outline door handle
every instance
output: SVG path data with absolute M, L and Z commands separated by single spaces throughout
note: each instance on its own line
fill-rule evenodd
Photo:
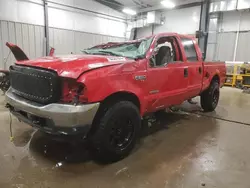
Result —
M 199 72 L 201 75 L 202 71 L 202 68 L 200 66 L 199 68 Z
M 188 68 L 184 68 L 184 77 L 188 77 Z

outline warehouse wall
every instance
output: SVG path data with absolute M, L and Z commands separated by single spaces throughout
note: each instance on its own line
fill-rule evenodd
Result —
M 169 10 L 161 14 L 165 17 L 165 21 L 163 25 L 155 26 L 154 31 L 154 33 L 169 32 L 176 32 L 182 34 L 187 34 L 194 35 L 197 30 L 199 30 L 199 26 L 200 16 L 201 7 L 199 6 L 194 6 L 196 7 L 182 8 L 184 9 Z M 138 36 L 138 38 L 150 35 L 152 34 L 152 26 L 147 26 L 149 27 L 138 28 L 137 38 Z
M 55 54 L 62 54 L 77 53 L 81 53 L 81 50 L 94 46 L 94 45 L 108 42 L 113 41 L 124 41 L 124 38 L 116 37 L 112 36 L 89 33 L 77 31 L 67 30 L 54 28 L 50 28 L 49 30 L 50 40 L 50 46 L 54 47 L 56 49 Z
M 44 25 L 44 12 L 41 0 L 0 0 L 0 20 L 4 20 L 9 21 L 23 23 L 38 25 Z
M 210 45 L 208 47 L 208 55 L 207 59 L 210 60 L 233 61 L 250 61 L 249 45 L 250 43 L 250 13 L 247 11 L 234 11 L 228 12 L 218 13 L 218 22 L 215 30 L 209 33 L 212 40 L 209 40 Z M 211 37 L 212 33 L 218 37 Z
M 155 27 L 155 33 L 168 32 L 176 32 L 182 34 L 190 34 L 194 35 L 197 30 L 199 30 L 199 26 L 200 16 L 201 7 L 200 6 L 196 6 L 194 7 L 186 8 L 169 11 L 163 13 L 163 14 L 165 18 L 165 22 L 163 25 Z
M 137 29 L 137 33 L 136 38 L 141 38 L 152 35 L 154 33 L 152 27 L 153 26 L 148 26 L 140 28 Z
M 45 54 L 44 35 L 44 26 L 28 24 L 24 24 L 15 22 L 5 21 L 0 21 L 0 68 L 2 68 L 7 69 L 10 65 L 14 63 L 15 60 L 14 57 L 10 51 L 5 45 L 6 41 L 16 44 L 22 48 L 29 57 L 33 58 L 42 56 Z
M 91 0 L 52 0 L 48 3 L 50 46 L 57 48 L 56 49 L 55 54 L 78 53 L 84 48 L 90 47 L 97 44 L 110 41 L 123 41 L 125 37 L 126 25 L 125 16 L 122 14 L 109 8 Z M 5 64 L 9 51 L 5 44 L 7 41 L 18 44 L 22 47 L 29 57 L 33 58 L 45 55 L 44 21 L 44 12 L 42 0 L 0 0 L 0 68 L 6 68 L 15 61 L 14 60 L 12 53 Z M 82 9 L 92 10 L 92 12 L 85 11 Z
M 49 27 L 60 28 L 70 30 L 80 31 L 85 32 L 106 35 L 124 38 L 126 27 L 126 23 L 124 15 L 98 3 L 92 0 L 53 0 L 48 2 L 49 10 L 48 8 L 49 20 Z M 97 14 L 84 11 L 80 10 L 81 9 L 85 9 L 101 13 L 102 14 Z M 73 7 L 78 7 L 80 9 L 71 8 Z M 63 6 L 68 5 L 70 6 Z

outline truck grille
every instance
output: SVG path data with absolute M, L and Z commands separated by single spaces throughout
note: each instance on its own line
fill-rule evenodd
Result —
M 29 67 L 19 66 L 11 66 L 10 69 L 10 82 L 14 93 L 20 96 L 29 100 L 43 104 L 47 104 L 59 101 L 61 92 L 61 86 L 59 78 L 56 73 L 46 70 L 33 68 Z

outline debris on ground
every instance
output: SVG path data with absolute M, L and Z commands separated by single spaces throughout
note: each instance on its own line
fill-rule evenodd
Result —
M 243 88 L 243 93 L 250 94 L 250 88 L 245 88 L 244 90 Z

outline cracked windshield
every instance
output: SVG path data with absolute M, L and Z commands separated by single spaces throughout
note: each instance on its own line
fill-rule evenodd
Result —
M 82 51 L 84 53 L 88 54 L 105 55 L 120 56 L 134 59 L 143 58 L 149 48 L 153 38 L 152 37 L 150 38 L 144 39 L 137 41 L 133 42 L 117 43 L 109 43 L 93 47 Z

